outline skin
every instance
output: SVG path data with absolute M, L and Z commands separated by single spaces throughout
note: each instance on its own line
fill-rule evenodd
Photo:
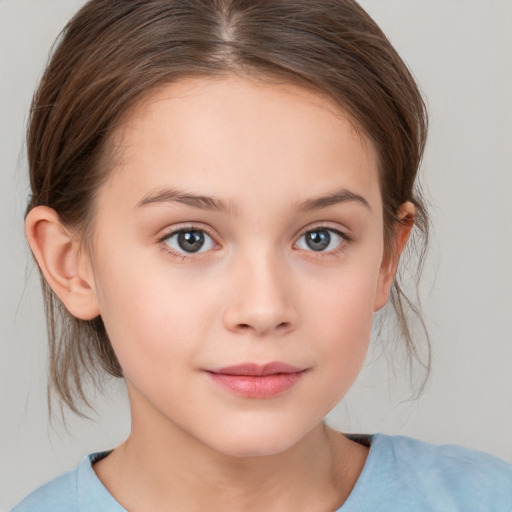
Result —
M 103 484 L 127 510 L 293 511 L 334 510 L 347 499 L 365 463 L 368 449 L 323 426 L 323 418 L 347 392 L 362 366 L 368 345 L 373 314 L 386 303 L 400 253 L 410 231 L 410 223 L 397 226 L 395 253 L 384 255 L 383 222 L 376 152 L 368 140 L 330 100 L 293 85 L 264 84 L 248 79 L 229 77 L 215 80 L 191 79 L 166 86 L 148 96 L 127 115 L 115 138 L 121 157 L 96 197 L 93 235 L 87 250 L 49 208 L 37 207 L 27 217 L 27 236 L 48 282 L 73 314 L 83 319 L 101 315 L 125 376 L 131 405 L 132 431 L 126 442 L 93 467 Z M 249 362 L 263 364 L 278 360 L 305 370 L 296 386 L 268 399 L 238 396 L 211 380 L 206 370 Z M 205 245 L 198 253 L 185 253 L 171 236 L 177 229 L 193 229 L 208 232 Z M 319 228 L 331 234 L 331 245 L 325 251 L 314 251 L 306 244 L 305 233 Z M 183 198 L 184 194 L 215 198 L 214 203 Z M 399 215 L 412 218 L 413 206 L 406 202 Z M 338 200 L 317 202 L 313 200 L 335 195 Z

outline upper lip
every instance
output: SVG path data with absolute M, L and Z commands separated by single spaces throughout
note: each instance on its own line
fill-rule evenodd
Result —
M 304 370 L 304 368 L 300 368 L 283 362 L 272 362 L 264 364 L 247 363 L 208 370 L 212 373 L 228 375 L 253 376 L 264 376 L 276 374 L 287 374 L 300 372 Z

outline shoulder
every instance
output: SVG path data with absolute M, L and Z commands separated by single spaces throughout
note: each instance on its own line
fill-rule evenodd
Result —
M 440 478 L 455 483 L 474 482 L 472 481 L 486 482 L 490 485 L 494 483 L 498 485 L 502 484 L 507 485 L 508 492 L 512 492 L 512 465 L 496 457 L 486 453 L 454 445 L 436 445 L 402 436 L 378 436 L 383 438 L 383 444 L 388 444 L 388 449 L 394 456 L 400 465 L 408 467 L 413 471 L 417 470 L 424 474 L 426 470 L 431 470 Z
M 105 456 L 109 452 L 102 452 L 85 456 L 77 468 L 58 477 L 34 491 L 11 510 L 11 512 L 73 512 L 95 510 L 100 510 L 104 512 L 125 512 L 123 508 L 117 503 L 97 477 L 92 467 L 93 463 Z
M 433 510 L 448 510 L 508 512 L 512 511 L 512 465 L 500 459 L 485 453 L 452 445 L 437 446 L 402 436 L 393 436 L 375 435 L 372 442 L 373 462 L 388 490 L 394 488 L 409 500 L 420 504 L 424 503 Z
M 66 473 L 45 484 L 34 491 L 30 494 L 11 510 L 11 512 L 45 512 L 70 511 L 77 510 L 77 496 L 78 474 L 78 467 L 74 470 Z

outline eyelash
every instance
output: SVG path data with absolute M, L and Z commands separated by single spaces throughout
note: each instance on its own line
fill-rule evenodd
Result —
M 208 230 L 203 227 L 193 226 L 185 226 L 177 229 L 175 228 L 160 237 L 158 241 L 165 253 L 176 259 L 183 261 L 190 259 L 201 257 L 201 255 L 211 251 L 210 250 L 193 253 L 179 252 L 171 249 L 167 243 L 173 236 L 191 231 L 201 232 L 207 235 L 213 242 L 216 247 L 218 247 L 214 237 Z M 346 245 L 353 240 L 345 233 L 335 228 L 322 225 L 318 225 L 303 231 L 297 241 L 308 234 L 317 231 L 325 231 L 333 233 L 341 238 L 341 240 L 337 247 L 328 251 L 313 251 L 315 250 L 305 251 L 313 254 L 317 257 L 332 257 L 337 255 L 344 250 Z M 297 243 L 297 242 L 294 243 L 294 247 Z
M 184 233 L 192 231 L 204 233 L 213 241 L 214 245 L 218 247 L 214 237 L 208 230 L 203 227 L 193 226 L 186 226 L 178 228 L 174 228 L 159 238 L 158 242 L 161 246 L 164 252 L 174 258 L 180 261 L 188 260 L 188 259 L 201 257 L 200 255 L 210 251 L 197 252 L 195 253 L 178 252 L 169 247 L 168 242 L 172 237 L 181 233 Z
M 325 258 L 334 257 L 338 255 L 346 248 L 347 243 L 351 242 L 352 240 L 347 234 L 335 228 L 322 225 L 318 225 L 310 228 L 302 232 L 295 245 L 305 236 L 309 233 L 320 231 L 324 231 L 328 232 L 332 234 L 333 233 L 341 239 L 339 243 L 335 248 L 328 251 L 315 251 L 312 249 L 306 252 L 316 257 Z

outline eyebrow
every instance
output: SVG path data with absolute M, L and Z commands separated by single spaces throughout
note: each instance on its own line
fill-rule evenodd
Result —
M 137 209 L 147 205 L 162 203 L 176 203 L 181 204 L 195 208 L 223 212 L 232 212 L 236 210 L 236 204 L 229 202 L 229 203 L 217 198 L 185 192 L 177 189 L 168 188 L 152 191 L 147 194 L 137 203 L 136 208 Z
M 367 200 L 362 196 L 343 188 L 335 192 L 320 196 L 316 198 L 309 199 L 297 202 L 297 209 L 301 211 L 315 211 L 342 203 L 353 202 L 359 203 L 371 211 L 371 208 Z
M 171 188 L 152 191 L 145 195 L 136 205 L 136 209 L 143 207 L 147 205 L 162 203 L 176 203 L 200 209 L 222 212 L 236 212 L 238 209 L 236 204 L 232 202 L 227 202 L 215 197 L 195 194 Z M 322 209 L 342 203 L 353 202 L 359 203 L 371 211 L 371 208 L 367 200 L 362 196 L 343 188 L 335 192 L 330 193 L 314 198 L 296 202 L 296 209 L 300 211 L 308 212 Z

